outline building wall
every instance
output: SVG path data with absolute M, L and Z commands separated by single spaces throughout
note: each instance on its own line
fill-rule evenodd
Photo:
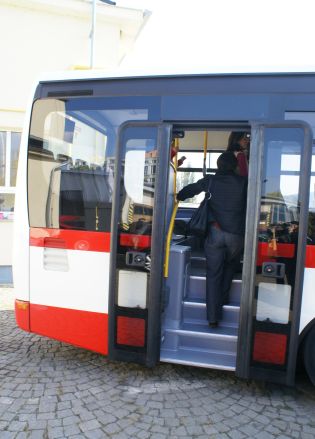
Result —
M 11 131 L 20 132 L 23 126 L 25 110 L 37 79 L 42 72 L 90 67 L 92 15 L 92 0 L 0 0 L 0 46 L 1 52 L 0 111 L 0 131 Z M 97 8 L 94 44 L 94 68 L 101 68 L 107 70 L 111 70 L 118 66 L 120 61 L 131 48 L 148 17 L 143 11 L 110 6 L 97 1 Z M 1 244 L 0 259 L 0 285 L 1 283 L 1 267 L 11 265 L 11 249 L 13 220 L 1 219 L 0 211 L 0 240 Z M 6 187 L 0 186 L 0 196 L 7 191 L 14 193 L 14 187 Z M 4 163 L 0 163 L 3 169 Z

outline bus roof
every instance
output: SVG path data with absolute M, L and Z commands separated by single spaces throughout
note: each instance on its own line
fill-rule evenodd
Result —
M 263 76 L 267 77 L 274 76 L 292 76 L 315 76 L 314 70 L 310 71 L 303 71 L 299 72 L 295 71 L 275 72 L 211 72 L 190 70 L 178 72 L 161 70 L 161 71 L 130 70 L 126 71 L 121 70 L 109 71 L 97 70 L 84 69 L 80 70 L 73 70 L 52 72 L 42 73 L 37 82 L 52 82 L 80 80 L 98 80 L 133 79 L 158 78 L 193 77 L 242 77 L 247 76 L 252 77 Z

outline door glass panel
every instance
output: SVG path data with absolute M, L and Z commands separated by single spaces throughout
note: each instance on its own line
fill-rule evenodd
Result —
M 311 171 L 310 186 L 309 207 L 308 226 L 307 245 L 312 247 L 308 247 L 308 251 L 307 253 L 308 259 L 305 266 L 313 266 L 315 257 L 315 253 L 313 250 L 315 243 L 315 148 L 313 145 L 312 158 L 312 164 Z
M 155 179 L 157 163 L 157 154 L 155 140 L 149 138 L 147 139 L 131 139 L 126 142 L 125 155 L 123 166 L 123 173 L 122 177 L 123 185 L 121 196 L 123 200 L 120 211 L 120 218 L 119 227 L 122 234 L 121 239 L 121 244 L 125 239 L 129 242 L 128 247 L 131 246 L 136 250 L 144 245 L 144 242 L 149 243 L 150 241 L 152 221 L 155 184 Z M 124 238 L 124 234 L 144 236 L 148 239 L 141 244 L 138 238 L 132 239 Z
M 300 219 L 300 173 L 301 159 L 304 143 L 304 130 L 295 128 L 267 128 L 265 132 L 264 156 L 258 236 L 257 271 L 255 282 L 256 296 L 254 315 L 254 327 L 252 363 L 285 369 L 287 359 L 289 338 L 293 307 L 294 288 L 296 272 L 296 259 L 298 244 L 298 234 Z
M 116 326 L 115 343 L 117 347 L 132 350 L 136 349 L 145 352 L 146 346 L 147 314 L 151 264 L 151 247 L 152 225 L 157 168 L 158 163 L 157 148 L 157 128 L 128 128 L 124 131 L 122 148 L 121 167 L 120 199 L 118 215 L 116 273 L 116 293 L 115 306 Z

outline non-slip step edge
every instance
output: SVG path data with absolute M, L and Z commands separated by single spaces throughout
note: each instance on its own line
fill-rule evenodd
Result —
M 185 317 L 183 321 L 185 325 L 186 324 L 193 324 L 200 327 L 200 326 L 204 326 L 209 324 L 208 323 L 207 320 L 203 319 L 197 319 L 193 318 Z M 219 328 L 235 329 L 237 330 L 239 326 L 238 323 L 228 322 L 224 320 L 220 320 L 219 323 Z
M 183 304 L 183 321 L 186 323 L 194 323 L 199 325 L 202 324 L 207 324 L 206 315 L 206 304 L 204 300 L 200 299 L 197 300 L 186 298 Z M 239 324 L 239 317 L 240 307 L 236 304 L 228 304 L 223 306 L 223 310 L 222 319 L 220 320 L 221 326 L 238 328 Z
M 186 298 L 183 303 L 184 305 L 185 306 L 199 308 L 206 308 L 206 304 L 204 300 L 200 299 L 195 300 L 193 299 Z M 228 311 L 235 312 L 239 312 L 241 306 L 236 303 L 229 303 L 224 305 L 223 304 L 223 309 Z
M 235 371 L 236 367 L 236 355 L 217 354 L 211 353 L 198 352 L 190 350 L 182 349 L 181 348 L 176 351 L 174 351 L 163 349 L 161 351 L 160 357 L 160 361 L 163 362 L 192 366 L 205 368 L 231 371 Z
M 198 325 L 194 325 L 194 328 L 188 329 L 190 328 L 181 328 L 177 329 L 169 328 L 164 328 L 164 334 L 176 334 L 182 336 L 186 336 L 200 338 L 205 338 L 217 340 L 237 341 L 238 336 L 234 334 L 227 334 L 226 332 L 222 332 L 219 330 L 235 329 L 237 328 L 230 328 L 224 327 L 217 329 L 211 329 L 205 326 L 202 327 L 206 330 L 201 332 L 199 327 L 198 329 Z
M 206 280 L 206 276 L 204 274 L 203 276 L 191 274 L 190 277 L 190 279 L 194 279 L 203 280 L 205 281 Z M 242 283 L 242 279 L 236 279 L 236 278 L 232 280 L 232 285 L 233 283 L 237 284 L 241 284 Z

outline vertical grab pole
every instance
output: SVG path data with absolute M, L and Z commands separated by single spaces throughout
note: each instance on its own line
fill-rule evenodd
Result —
M 166 246 L 166 250 L 164 268 L 164 277 L 166 278 L 168 277 L 169 269 L 169 262 L 170 248 L 171 240 L 173 232 L 176 214 L 177 212 L 179 202 L 177 201 L 176 200 L 174 207 L 171 218 L 170 223 L 170 224 L 167 236 Z
M 174 178 L 174 202 L 176 203 L 177 184 L 177 177 L 178 159 L 179 141 L 178 137 L 177 139 L 176 137 L 174 140 L 174 147 L 176 151 L 176 155 L 174 157 L 174 169 L 175 173 Z
M 205 178 L 207 169 L 206 162 L 207 149 L 208 141 L 208 131 L 206 130 L 204 134 L 204 149 L 203 166 L 203 175 Z

